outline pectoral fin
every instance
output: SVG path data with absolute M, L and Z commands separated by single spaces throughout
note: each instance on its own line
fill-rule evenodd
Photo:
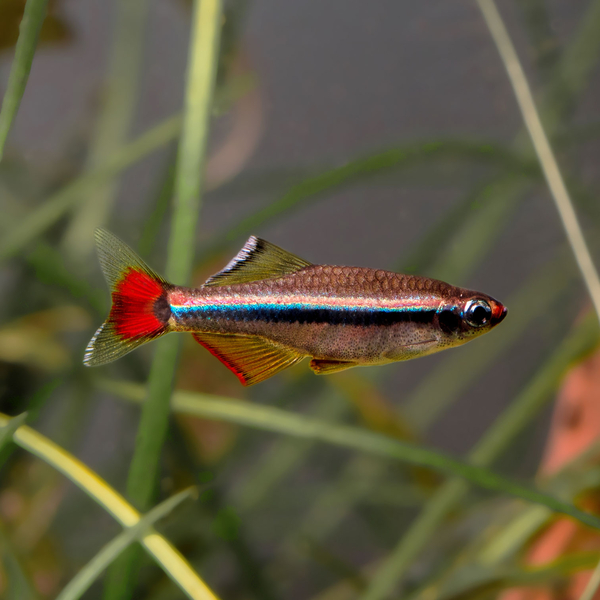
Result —
M 257 336 L 209 333 L 193 333 L 194 338 L 215 356 L 236 375 L 242 384 L 246 386 L 255 384 L 268 378 L 299 361 L 304 357 L 296 352 Z
M 309 366 L 317 375 L 330 374 L 345 370 L 359 365 L 358 363 L 347 361 L 324 360 L 320 359 L 311 359 Z

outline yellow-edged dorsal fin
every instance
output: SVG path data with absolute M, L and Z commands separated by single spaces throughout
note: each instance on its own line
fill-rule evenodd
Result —
M 242 384 L 246 386 L 255 384 L 272 376 L 305 357 L 294 351 L 257 336 L 250 336 L 246 335 L 209 333 L 193 333 L 194 338 L 215 356 L 236 375 Z
M 342 361 L 318 359 L 312 359 L 309 365 L 312 370 L 318 375 L 330 374 L 342 371 L 359 365 L 357 363 L 349 361 Z
M 208 286 L 222 286 L 276 278 L 287 275 L 307 267 L 310 263 L 260 238 L 251 236 L 240 251 L 224 269 L 209 278 L 203 285 Z

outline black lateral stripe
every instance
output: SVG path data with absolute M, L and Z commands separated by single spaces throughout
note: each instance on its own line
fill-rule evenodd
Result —
M 228 310 L 203 310 L 200 318 L 223 319 L 237 321 L 261 321 L 273 323 L 299 323 L 304 324 L 327 323 L 333 325 L 371 326 L 387 326 L 399 323 L 432 323 L 436 310 L 400 311 L 332 309 L 316 309 L 292 307 L 273 308 L 257 306 L 242 309 Z M 189 317 L 196 319 L 201 315 L 190 311 Z

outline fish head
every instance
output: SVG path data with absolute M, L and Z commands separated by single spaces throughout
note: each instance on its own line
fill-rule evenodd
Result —
M 437 311 L 435 319 L 442 344 L 450 346 L 459 345 L 488 332 L 502 321 L 507 315 L 507 308 L 499 301 L 483 293 L 467 290 L 462 290 L 457 294 L 443 300 Z

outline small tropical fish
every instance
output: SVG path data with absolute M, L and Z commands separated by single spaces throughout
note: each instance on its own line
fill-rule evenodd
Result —
M 385 364 L 419 357 L 462 344 L 488 331 L 504 319 L 508 309 L 488 295 L 452 286 L 437 280 L 360 267 L 314 265 L 262 239 L 252 236 L 237 255 L 223 270 L 212 276 L 199 288 L 194 289 L 171 285 L 154 272 L 126 245 L 107 231 L 97 230 L 96 235 L 100 264 L 111 289 L 112 305 L 109 316 L 90 341 L 85 353 L 84 365 L 98 366 L 115 360 L 142 344 L 170 332 L 191 332 L 196 340 L 231 370 L 244 386 L 257 383 L 307 357 L 311 357 L 310 366 L 316 374 L 329 374 L 357 366 Z

